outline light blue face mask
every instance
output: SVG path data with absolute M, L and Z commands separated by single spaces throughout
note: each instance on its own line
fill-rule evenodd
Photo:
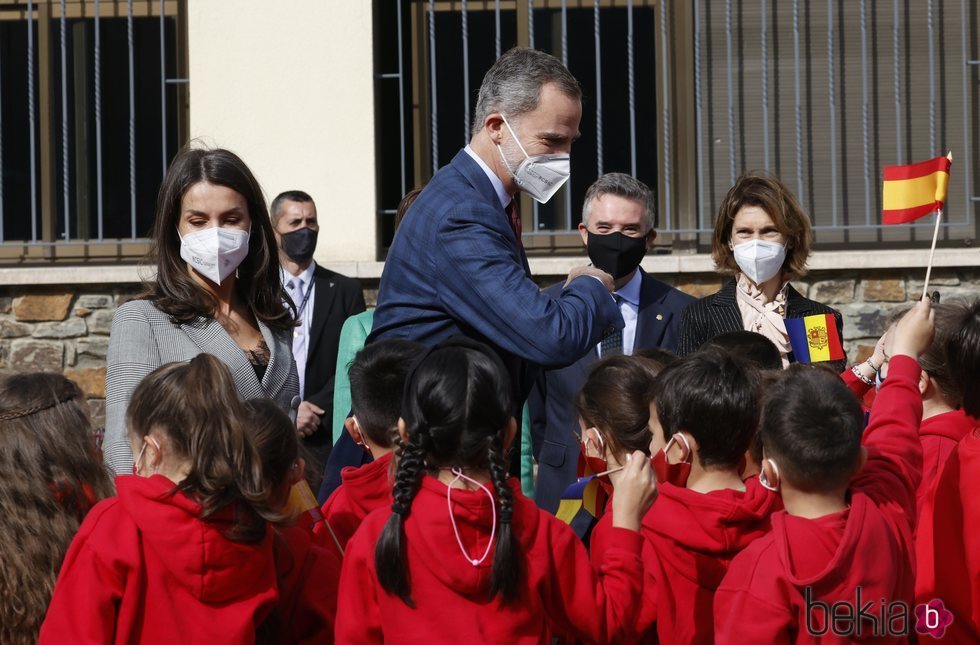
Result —
M 887 377 L 882 376 L 880 370 L 875 374 L 875 391 L 878 392 L 885 381 Z

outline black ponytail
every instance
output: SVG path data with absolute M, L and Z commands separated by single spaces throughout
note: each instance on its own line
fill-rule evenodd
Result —
M 384 590 L 398 596 L 410 607 L 415 608 L 410 595 L 410 576 L 404 556 L 405 542 L 404 522 L 410 512 L 411 506 L 418 491 L 424 469 L 423 433 L 417 429 L 410 436 L 400 455 L 393 494 L 392 513 L 385 525 L 377 543 L 375 551 L 375 565 L 379 582 Z
M 514 496 L 508 480 L 503 451 L 503 428 L 491 441 L 488 452 L 489 468 L 492 480 L 497 496 L 498 530 L 494 553 L 490 593 L 491 597 L 500 594 L 506 602 L 517 599 L 521 568 L 519 560 L 519 549 L 512 528 L 512 521 L 514 506 Z

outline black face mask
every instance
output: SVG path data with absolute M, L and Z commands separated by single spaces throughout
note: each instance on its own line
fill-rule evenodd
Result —
M 282 249 L 289 258 L 301 264 L 312 258 L 314 251 L 316 247 L 318 232 L 307 227 L 303 227 L 288 233 L 281 234 L 281 239 Z
M 615 232 L 603 235 L 588 232 L 587 245 L 588 254 L 594 266 L 612 275 L 615 280 L 627 275 L 637 268 L 645 255 L 647 250 L 646 244 L 647 236 L 635 237 L 627 236 L 620 232 Z

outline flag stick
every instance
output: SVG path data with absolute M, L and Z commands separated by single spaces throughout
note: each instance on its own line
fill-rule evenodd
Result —
M 934 232 L 932 243 L 927 265 L 927 269 L 923 289 L 922 299 L 925 299 L 928 294 L 928 289 L 932 266 L 935 251 L 938 237 L 939 226 L 942 215 L 943 209 L 939 208 L 936 212 L 936 216 Z

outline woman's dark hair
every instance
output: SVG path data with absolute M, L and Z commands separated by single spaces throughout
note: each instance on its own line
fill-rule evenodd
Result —
M 959 384 L 950 372 L 950 364 L 947 360 L 947 344 L 951 336 L 956 333 L 969 310 L 966 304 L 962 302 L 945 302 L 931 305 L 935 313 L 934 324 L 935 332 L 933 342 L 928 350 L 918 358 L 921 367 L 935 384 L 939 393 L 946 402 L 953 406 L 960 406 Z
M 765 454 L 777 463 L 780 475 L 799 489 L 809 492 L 824 491 L 847 483 L 857 465 L 864 422 L 864 416 L 858 400 L 839 377 L 831 371 L 793 363 L 766 391 L 760 428 L 760 435 Z
M 952 382 L 957 384 L 957 392 L 963 410 L 974 419 L 980 418 L 980 300 L 976 300 L 961 317 L 958 324 L 954 326 L 945 346 L 948 365 L 948 373 Z
M 60 374 L 48 373 L 8 375 L 0 380 L 0 539 L 4 551 L 0 568 L 0 643 L 35 643 L 65 554 L 85 515 L 98 500 L 112 495 L 112 489 L 93 436 L 85 399 L 77 385 Z
M 514 497 L 508 479 L 504 455 L 504 436 L 512 415 L 512 397 L 509 375 L 499 357 L 485 345 L 462 338 L 454 338 L 438 346 L 422 358 L 406 381 L 402 410 L 409 438 L 400 456 L 393 493 L 393 512 L 380 535 L 375 552 L 376 573 L 383 590 L 398 596 L 412 608 L 410 575 L 404 558 L 405 542 L 404 521 L 409 514 L 427 464 L 477 470 L 488 469 L 497 498 L 498 525 L 491 579 L 490 598 L 500 594 L 506 602 L 517 597 L 522 566 L 518 545 L 511 526 L 514 509 Z
M 246 200 L 251 226 L 248 254 L 238 268 L 237 289 L 258 320 L 277 330 L 288 330 L 295 326 L 294 313 L 283 304 L 286 299 L 281 282 L 277 244 L 261 187 L 244 162 L 232 152 L 222 149 L 209 150 L 185 148 L 174 158 L 160 187 L 157 199 L 153 232 L 153 249 L 157 271 L 156 280 L 148 285 L 145 296 L 176 323 L 189 323 L 199 316 L 212 317 L 218 304 L 213 296 L 197 284 L 189 274 L 186 263 L 180 256 L 180 239 L 177 231 L 183 197 L 192 186 L 202 182 L 227 187 L 238 193 Z
M 759 207 L 769 215 L 779 232 L 786 237 L 786 257 L 782 269 L 787 278 L 801 277 L 807 273 L 806 265 L 812 241 L 812 232 L 810 220 L 795 197 L 779 179 L 766 173 L 754 172 L 739 177 L 719 206 L 715 224 L 712 245 L 712 256 L 718 271 L 725 274 L 736 274 L 739 270 L 731 248 L 732 230 L 735 217 L 742 207 L 751 206 Z
M 698 459 L 703 467 L 729 468 L 737 465 L 743 457 L 756 430 L 759 418 L 760 384 L 759 372 L 754 367 L 740 362 L 727 351 L 719 348 L 706 348 L 679 360 L 664 369 L 657 377 L 654 394 L 656 409 L 665 440 L 669 440 L 678 431 L 688 432 L 698 443 Z
M 299 454 L 299 441 L 297 437 L 295 426 L 286 413 L 281 410 L 275 402 L 270 399 L 254 399 L 245 402 L 244 406 L 247 422 L 244 426 L 247 437 L 261 458 L 263 476 L 272 486 L 272 497 L 268 505 L 273 509 L 282 509 L 288 498 L 288 488 L 284 489 L 283 484 L 287 482 L 290 470 L 296 465 Z
M 594 364 L 584 385 L 577 395 L 574 403 L 577 414 L 585 423 L 587 427 L 594 427 L 601 431 L 611 452 L 619 459 L 625 454 L 638 450 L 649 455 L 650 434 L 648 428 L 650 404 L 654 397 L 654 383 L 662 367 L 651 360 L 639 357 L 618 355 L 603 359 Z
M 217 516 L 229 506 L 234 510 L 234 518 L 225 534 L 231 540 L 247 543 L 258 543 L 266 534 L 266 521 L 280 520 L 278 509 L 270 508 L 269 503 L 278 481 L 271 481 L 266 477 L 263 460 L 245 429 L 246 411 L 238 396 L 237 387 L 228 368 L 216 357 L 203 352 L 186 363 L 167 363 L 143 379 L 135 389 L 127 413 L 128 428 L 137 438 L 144 438 L 151 430 L 165 433 L 174 452 L 189 461 L 190 469 L 185 479 L 176 485 L 174 492 L 182 492 L 201 504 L 201 520 L 219 521 Z

